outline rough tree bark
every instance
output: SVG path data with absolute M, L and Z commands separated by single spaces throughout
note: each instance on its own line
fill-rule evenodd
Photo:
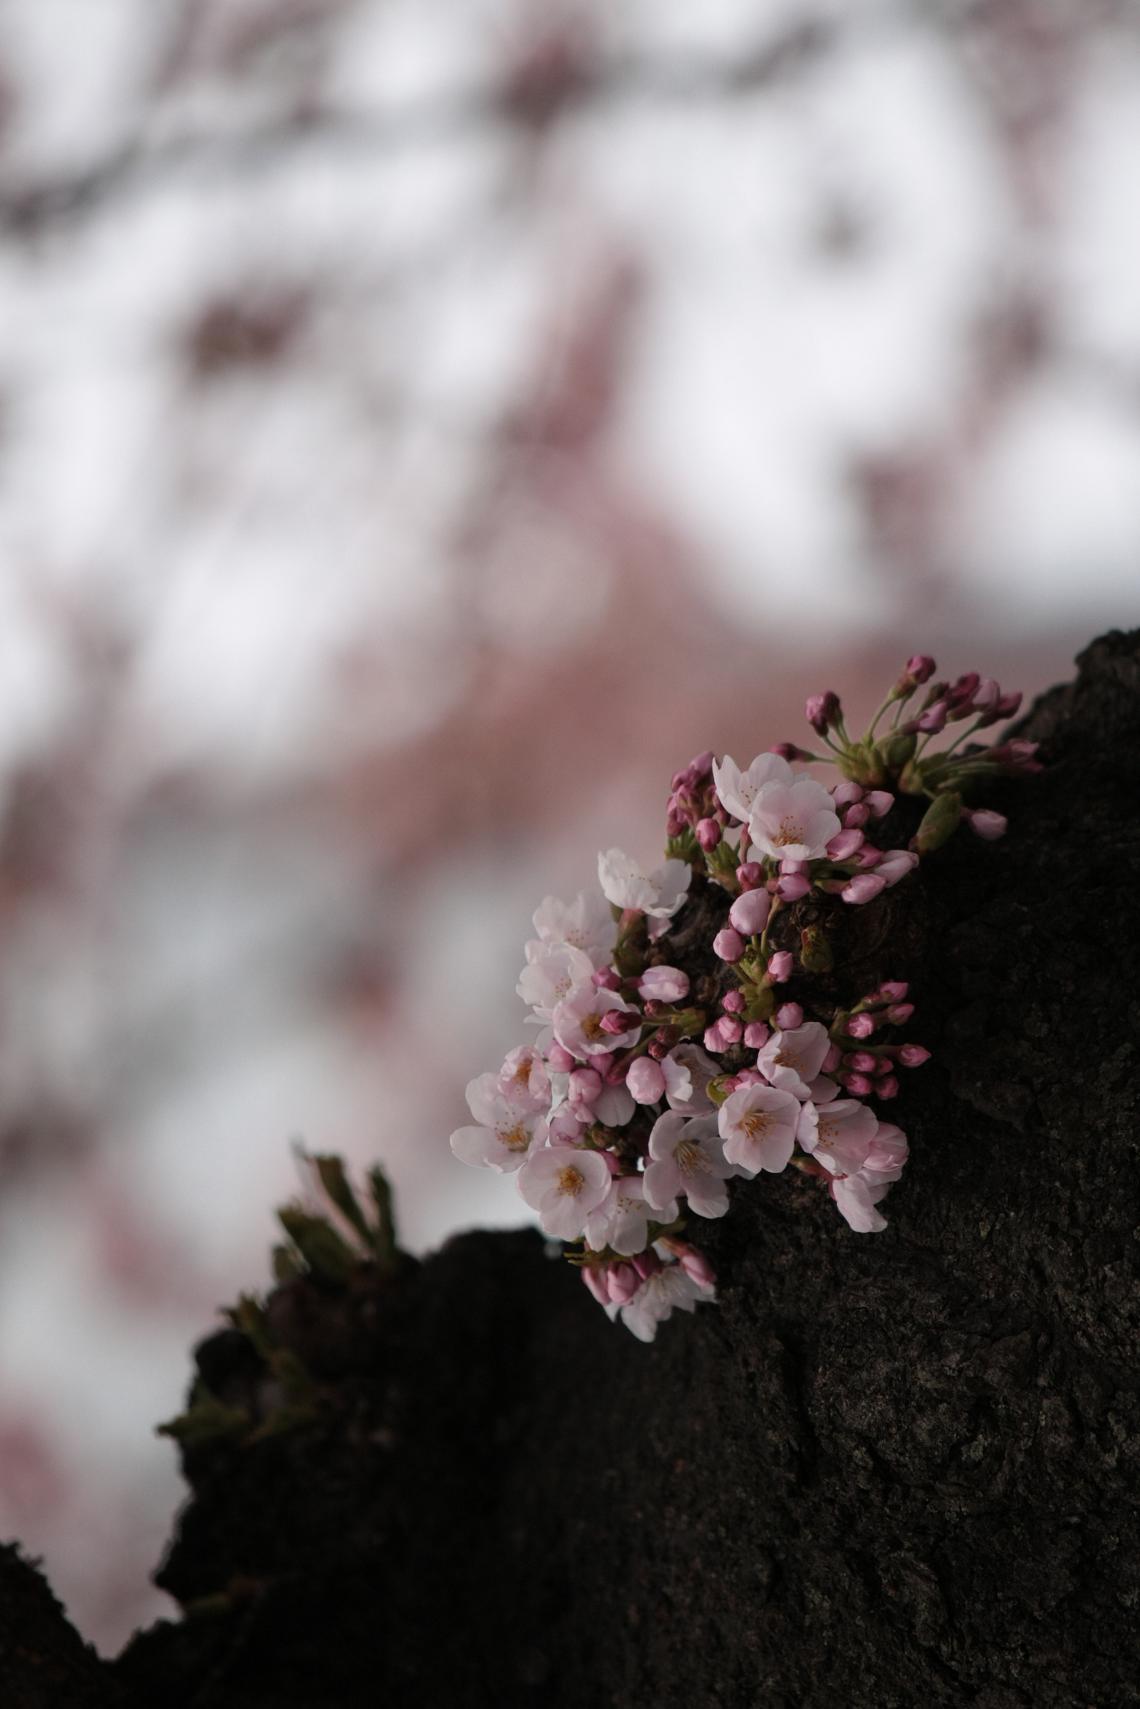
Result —
M 666 1324 L 651 1348 L 609 1325 L 568 1266 L 550 1260 L 538 1235 L 472 1233 L 388 1280 L 365 1268 L 338 1290 L 295 1281 L 272 1297 L 269 1320 L 318 1382 L 315 1414 L 285 1432 L 201 1443 L 184 1454 L 192 1495 L 158 1579 L 190 1612 L 138 1636 L 115 1665 L 91 1666 L 42 1592 L 42 1634 L 15 1649 L 1 1616 L 0 1700 L 39 1709 L 35 1683 L 49 1665 L 72 1667 L 67 1704 L 180 1709 L 348 1709 L 376 1703 L 790 1709 L 816 1705 L 1119 1709 L 1138 1702 L 1136 1513 L 1140 1431 L 1135 1372 L 1140 894 L 1140 635 L 1110 635 L 1087 649 L 1076 682 L 1043 696 L 1025 726 L 1050 766 L 1043 777 L 1006 787 L 1011 834 L 995 846 L 961 835 L 925 865 L 887 946 L 855 945 L 880 977 L 911 978 L 934 1063 L 907 1080 L 897 1109 L 913 1152 L 881 1237 L 853 1235 L 815 1185 L 792 1172 L 739 1185 L 728 1217 L 704 1240 L 721 1278 L 721 1304 Z M 227 1330 L 198 1349 L 198 1367 L 214 1396 L 257 1420 L 279 1399 L 248 1339 Z M 30 1569 L 0 1559 L 0 1589 L 32 1596 Z

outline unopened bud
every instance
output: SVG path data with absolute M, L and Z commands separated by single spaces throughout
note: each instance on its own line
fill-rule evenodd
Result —
M 715 819 L 709 818 L 703 818 L 696 824 L 696 837 L 699 845 L 705 852 L 709 852 L 716 847 L 721 840 L 721 827 Z
M 653 1105 L 664 1095 L 666 1083 L 664 1073 L 658 1062 L 649 1057 L 638 1057 L 630 1064 L 626 1077 L 626 1085 L 635 1102 L 642 1105 Z
M 751 936 L 762 932 L 768 920 L 771 907 L 771 899 L 766 890 L 759 889 L 748 891 L 737 897 L 730 908 L 729 919 L 732 927 L 745 936 Z
M 804 1014 L 801 1004 L 789 1002 L 781 1005 L 776 1011 L 775 1018 L 777 1026 L 783 1031 L 788 1031 L 799 1027 L 803 1024 Z
M 875 1094 L 879 1099 L 888 1100 L 898 1096 L 899 1083 L 896 1077 L 892 1075 L 888 1075 L 877 1081 L 875 1088 Z
M 817 734 L 824 735 L 841 719 L 841 706 L 837 695 L 831 691 L 808 697 L 805 706 L 805 716 Z
M 935 796 L 920 823 L 914 841 L 914 847 L 921 856 L 940 848 L 952 836 L 960 821 L 962 810 L 961 796 L 956 791 L 947 791 Z
M 746 943 L 740 933 L 731 927 L 726 927 L 716 934 L 713 941 L 713 951 L 719 959 L 731 965 L 739 961 L 745 953 Z
M 787 981 L 792 975 L 794 967 L 794 959 L 790 951 L 778 951 L 769 958 L 767 973 L 769 980 L 773 983 L 782 983 Z
M 898 1054 L 898 1060 L 905 1068 L 914 1068 L 920 1066 L 929 1060 L 931 1054 L 929 1050 L 917 1044 L 907 1044 L 900 1047 Z

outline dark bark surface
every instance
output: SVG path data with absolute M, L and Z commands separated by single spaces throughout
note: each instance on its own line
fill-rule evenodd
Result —
M 1004 788 L 1011 833 L 993 846 L 962 833 L 924 865 L 903 912 L 863 908 L 851 954 L 879 978 L 910 978 L 920 1009 L 912 1034 L 937 1050 L 891 1111 L 911 1137 L 911 1164 L 885 1205 L 891 1227 L 879 1237 L 854 1235 L 813 1182 L 793 1173 L 738 1184 L 728 1218 L 700 1230 L 720 1276 L 721 1304 L 666 1323 L 650 1348 L 609 1324 L 573 1274 L 531 1234 L 468 1234 L 390 1280 L 365 1267 L 341 1290 L 291 1282 L 272 1299 L 274 1333 L 301 1358 L 316 1383 L 315 1415 L 290 1430 L 199 1445 L 185 1455 L 192 1494 L 158 1581 L 188 1607 L 187 1619 L 141 1634 L 104 1678 L 59 1700 L 80 1709 L 113 1701 L 187 1709 L 345 1709 L 376 1703 L 790 1709 L 816 1705 L 1119 1709 L 1139 1702 L 1137 1504 L 1140 1446 L 1136 1375 L 1140 1013 L 1140 636 L 1109 635 L 1083 654 L 1078 680 L 1040 700 L 1024 732 L 1042 741 L 1046 775 Z M 262 1419 L 275 1403 L 260 1357 L 230 1330 L 199 1348 L 198 1367 L 217 1399 Z

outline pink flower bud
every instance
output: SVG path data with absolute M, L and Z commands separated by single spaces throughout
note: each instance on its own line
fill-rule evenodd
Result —
M 906 1044 L 900 1047 L 898 1054 L 898 1060 L 905 1068 L 915 1068 L 929 1060 L 931 1054 L 929 1050 L 917 1044 Z
M 713 941 L 713 950 L 719 959 L 731 965 L 739 961 L 744 954 L 746 946 L 744 938 L 730 926 L 718 932 Z
M 640 1279 L 631 1263 L 620 1263 L 609 1266 L 606 1276 L 610 1301 L 615 1304 L 622 1305 L 627 1304 L 638 1290 Z
M 759 889 L 745 892 L 734 901 L 729 913 L 729 919 L 732 927 L 744 936 L 750 936 L 762 932 L 767 922 L 771 906 L 771 899 L 766 890 Z
M 876 868 L 875 876 L 882 879 L 887 886 L 892 886 L 908 875 L 918 864 L 919 857 L 914 851 L 899 849 L 893 849 L 886 852 Z
M 889 1002 L 901 1002 L 907 997 L 909 989 L 908 983 L 901 981 L 889 981 L 882 984 L 878 989 L 877 996 L 882 999 Z
M 611 1084 L 611 1072 L 615 1061 L 613 1052 L 601 1052 L 592 1054 L 590 1065 Z M 619 1073 L 617 1083 L 620 1083 L 621 1077 Z
M 870 820 L 870 810 L 865 802 L 858 802 L 845 809 L 842 818 L 842 822 L 845 828 L 860 828 Z
M 826 845 L 826 851 L 830 859 L 837 862 L 847 861 L 860 850 L 865 840 L 863 831 L 856 828 L 840 830 Z
M 845 1065 L 850 1069 L 865 1075 L 874 1075 L 877 1069 L 879 1059 L 870 1052 L 862 1051 L 858 1051 L 848 1054 L 845 1058 Z
M 805 716 L 817 734 L 824 735 L 841 718 L 841 709 L 839 699 L 833 691 L 826 692 L 809 696 L 805 705 Z
M 877 820 L 886 816 L 894 805 L 895 798 L 889 791 L 883 790 L 870 791 L 866 796 L 864 803 L 868 808 L 872 817 Z
M 842 1057 L 839 1047 L 833 1043 L 829 1047 L 821 1066 L 821 1072 L 828 1074 L 834 1073 L 841 1063 Z
M 913 679 L 916 685 L 925 684 L 933 674 L 936 667 L 936 662 L 933 657 L 926 655 L 914 655 L 909 658 L 906 665 L 906 675 Z
M 870 1094 L 872 1090 L 872 1082 L 866 1075 L 855 1072 L 841 1074 L 839 1078 L 842 1085 L 855 1096 L 864 1097 Z
M 996 709 L 1001 698 L 999 685 L 995 679 L 982 679 L 978 684 L 973 696 L 973 707 L 978 712 L 990 712 Z
M 945 728 L 949 709 L 945 701 L 939 701 L 922 713 L 914 723 L 914 727 L 919 731 L 929 733 L 938 733 Z
M 709 852 L 717 846 L 721 840 L 721 827 L 715 819 L 709 818 L 704 818 L 697 822 L 695 834 L 699 845 L 705 852 Z
M 740 1042 L 743 1031 L 743 1023 L 736 1017 L 731 1015 L 721 1016 L 717 1024 L 722 1038 L 730 1045 Z
M 767 1042 L 770 1036 L 770 1031 L 766 1023 L 755 1021 L 747 1024 L 744 1031 L 743 1042 L 750 1049 L 761 1049 Z
M 640 1280 L 644 1281 L 657 1272 L 663 1267 L 660 1258 L 651 1248 L 633 1256 L 631 1260 L 632 1265 Z
M 995 811 L 984 809 L 966 810 L 964 814 L 975 834 L 984 840 L 996 840 L 1005 835 L 1008 825 L 1008 821 L 1005 816 Z
M 780 1030 L 787 1031 L 800 1027 L 803 1023 L 804 1016 L 802 1007 L 798 1003 L 789 1002 L 780 1006 L 776 1011 L 775 1017 L 776 1023 Z
M 883 851 L 872 845 L 864 845 L 856 856 L 860 870 L 869 870 L 877 868 L 884 858 Z
M 704 750 L 690 761 L 686 769 L 687 776 L 692 786 L 698 786 L 708 778 L 711 774 L 714 755 L 712 750 Z
M 710 1290 L 715 1284 L 715 1272 L 707 1257 L 694 1248 L 688 1247 L 679 1254 L 679 1263 L 687 1275 L 700 1287 Z
M 546 1063 L 550 1071 L 556 1073 L 568 1073 L 574 1069 L 576 1059 L 571 1053 L 558 1043 L 552 1043 L 546 1054 Z
M 763 875 L 761 866 L 757 862 L 747 861 L 738 866 L 736 873 L 736 877 L 744 893 L 755 889 L 762 883 Z
M 609 1292 L 601 1268 L 595 1265 L 584 1265 L 580 1270 L 580 1274 L 584 1283 L 598 1303 L 605 1306 L 609 1303 Z
M 745 1000 L 742 992 L 737 989 L 727 992 L 721 1001 L 721 1007 L 727 1014 L 740 1014 L 745 1006 Z
M 971 701 L 981 681 L 979 673 L 971 671 L 960 676 L 949 691 L 946 697 L 952 706 L 956 707 Z
M 844 780 L 835 786 L 831 793 L 837 809 L 852 805 L 862 800 L 864 796 L 864 791 L 862 786 L 852 780 Z
M 792 953 L 788 951 L 778 951 L 770 957 L 768 964 L 768 977 L 771 983 L 784 983 L 791 977 L 794 967 L 794 959 Z
M 885 1056 L 878 1059 L 874 1071 L 874 1076 L 879 1077 L 887 1075 L 891 1070 L 892 1065 L 889 1059 Z
M 624 1034 L 638 1024 L 639 1018 L 635 1013 L 611 1007 L 601 1015 L 598 1024 L 600 1030 L 610 1036 Z
M 666 1082 L 664 1073 L 658 1062 L 649 1057 L 639 1057 L 630 1064 L 626 1078 L 626 1085 L 635 1102 L 642 1105 L 649 1105 L 657 1102 L 664 1094 Z
M 782 876 L 799 876 L 808 875 L 810 871 L 810 863 L 806 860 L 783 858 L 780 864 L 780 872 Z
M 995 714 L 998 719 L 1003 719 L 1011 717 L 1018 711 L 1022 703 L 1023 695 L 1021 691 L 1014 691 L 1001 696 L 995 708 Z
M 648 1055 L 654 1060 L 660 1062 L 669 1054 L 669 1047 L 663 1040 L 653 1039 L 648 1046 Z
M 861 1013 L 851 1017 L 847 1024 L 846 1032 L 851 1036 L 860 1039 L 865 1039 L 871 1036 L 876 1029 L 875 1019 L 867 1013 Z
M 728 1041 L 724 1039 L 720 1029 L 720 1019 L 710 1025 L 705 1031 L 703 1037 L 703 1047 L 709 1054 L 718 1055 L 728 1048 Z
M 878 873 L 858 873 L 845 885 L 840 894 L 845 902 L 854 905 L 861 905 L 869 902 L 879 895 L 887 886 L 887 880 Z
M 875 1094 L 879 1099 L 888 1100 L 897 1096 L 899 1091 L 899 1081 L 892 1075 L 888 1075 L 877 1081 L 875 1088 Z
M 600 989 L 616 990 L 620 988 L 621 978 L 613 967 L 604 967 L 595 971 L 593 975 L 594 986 Z
M 602 1077 L 594 1068 L 576 1068 L 569 1076 L 568 1089 L 568 1099 L 572 1106 L 592 1105 L 600 1095 L 603 1087 Z
M 802 875 L 781 876 L 775 883 L 775 893 L 784 903 L 793 903 L 800 900 L 809 893 L 812 887 L 809 879 Z
M 643 998 L 656 1002 L 673 1003 L 684 999 L 688 994 L 690 983 L 688 975 L 681 970 L 671 966 L 659 966 L 646 969 L 639 980 L 638 989 Z
M 893 1004 L 886 1012 L 886 1020 L 894 1025 L 902 1025 L 909 1021 L 915 1012 L 915 1007 L 912 1003 L 905 1003 Z
M 768 1084 L 763 1076 L 757 1069 L 744 1069 L 736 1076 L 730 1090 L 734 1090 L 757 1084 Z

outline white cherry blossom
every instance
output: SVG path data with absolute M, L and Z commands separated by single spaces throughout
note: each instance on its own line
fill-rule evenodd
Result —
M 653 1342 L 658 1325 L 669 1317 L 674 1310 L 693 1311 L 699 1302 L 715 1300 L 715 1288 L 702 1288 L 679 1264 L 668 1264 L 645 1280 L 630 1301 L 620 1309 L 621 1321 L 642 1342 Z
M 712 1116 L 690 1117 L 679 1111 L 670 1111 L 659 1118 L 651 1132 L 649 1142 L 649 1161 L 644 1176 L 646 1199 L 654 1207 L 663 1207 L 678 1196 L 684 1196 L 695 1214 L 711 1218 L 723 1216 L 728 1208 L 727 1179 L 733 1168 L 725 1159 L 717 1128 L 716 1118 Z
M 645 1196 L 644 1179 L 638 1175 L 615 1178 L 606 1198 L 587 1220 L 585 1227 L 586 1242 L 597 1251 L 608 1246 L 619 1255 L 630 1256 L 645 1251 L 648 1244 L 648 1222 L 664 1224 L 674 1221 L 679 1211 L 675 1199 L 658 1208 L 650 1206 Z
M 498 1075 L 486 1073 L 471 1080 L 466 1089 L 467 1103 L 478 1125 L 463 1127 L 452 1133 L 450 1141 L 453 1154 L 461 1161 L 475 1167 L 488 1167 L 500 1173 L 511 1173 L 521 1168 L 535 1142 L 540 1125 L 540 1116 L 530 1099 L 522 1100 L 505 1094 Z
M 519 1172 L 519 1189 L 524 1201 L 539 1213 L 540 1225 L 547 1234 L 563 1240 L 574 1240 L 582 1235 L 587 1219 L 608 1194 L 612 1177 L 606 1160 L 599 1152 L 560 1145 L 552 1148 L 535 1150 Z
M 594 964 L 585 952 L 568 944 L 547 945 L 533 939 L 527 947 L 528 959 L 516 987 L 518 995 L 533 1008 L 536 1017 L 544 1021 L 549 1021 L 557 1004 L 578 990 L 592 987 Z
M 714 760 L 712 768 L 715 788 L 718 798 L 728 813 L 744 823 L 748 823 L 756 796 L 764 786 L 771 783 L 791 785 L 795 777 L 788 762 L 779 755 L 765 753 L 756 757 L 743 772 L 729 755 L 719 763 Z
M 826 1028 L 816 1022 L 807 1022 L 797 1028 L 774 1032 L 757 1054 L 757 1066 L 771 1085 L 779 1090 L 790 1092 L 800 1099 L 810 1098 L 830 1046 L 830 1039 Z
M 718 1122 L 726 1160 L 752 1175 L 762 1171 L 778 1173 L 787 1167 L 793 1152 L 801 1105 L 794 1093 L 756 1084 L 740 1088 L 727 1098 L 719 1111 Z
M 749 832 L 752 843 L 763 853 L 777 860 L 811 860 L 825 858 L 827 844 L 842 828 L 830 794 L 823 785 L 808 776 L 788 784 L 775 782 L 764 785 L 756 796 L 749 818 Z
M 617 939 L 618 926 L 605 899 L 596 892 L 581 891 L 573 903 L 566 903 L 548 895 L 534 913 L 533 922 L 540 943 L 548 947 L 568 945 L 586 954 L 595 968 L 607 966 Z
M 599 854 L 598 861 L 599 879 L 604 896 L 618 908 L 636 910 L 647 914 L 655 920 L 667 921 L 682 906 L 688 891 L 692 874 L 687 862 L 671 858 L 647 875 L 632 858 L 619 849 L 612 848 Z

